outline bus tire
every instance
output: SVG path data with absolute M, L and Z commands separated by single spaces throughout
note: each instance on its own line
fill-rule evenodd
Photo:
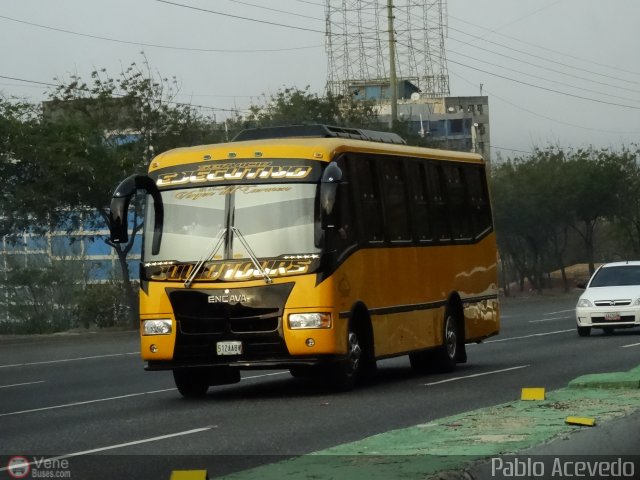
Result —
M 200 398 L 205 396 L 209 387 L 212 386 L 238 383 L 240 380 L 240 373 L 238 369 L 224 366 L 219 367 L 196 368 L 178 368 L 173 370 L 174 381 L 178 390 L 183 397 L 188 398 Z
M 330 379 L 333 386 L 340 391 L 346 391 L 350 390 L 354 387 L 362 367 L 362 362 L 363 350 L 361 344 L 361 338 L 353 327 L 350 321 L 347 338 L 347 354 L 345 359 L 339 361 L 330 368 Z
M 409 354 L 410 365 L 413 370 L 419 373 L 425 373 L 429 372 L 432 365 L 430 357 L 430 351 L 420 351 L 418 352 L 414 352 Z
M 443 344 L 433 350 L 433 365 L 436 371 L 444 373 L 454 371 L 456 366 L 460 344 L 460 332 L 458 320 L 449 307 L 445 312 L 445 316 L 443 328 Z
M 199 368 L 178 368 L 173 370 L 173 375 L 175 384 L 180 394 L 186 398 L 201 398 L 205 396 L 209 386 L 209 373 L 207 369 Z

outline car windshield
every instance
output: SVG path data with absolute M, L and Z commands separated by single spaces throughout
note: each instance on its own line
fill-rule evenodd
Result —
M 163 192 L 164 220 L 162 241 L 158 255 L 151 255 L 152 235 L 145 235 L 145 262 L 169 261 L 184 262 L 194 262 L 212 253 L 218 236 L 235 226 L 258 258 L 271 258 L 286 255 L 319 253 L 319 248 L 316 199 L 317 193 L 317 184 L 292 184 L 281 184 L 241 185 L 197 188 L 167 191 Z M 251 258 L 249 253 L 236 234 L 227 238 L 232 240 L 219 250 L 213 259 L 230 260 Z M 153 215 L 146 215 L 145 233 L 153 231 Z M 153 211 L 153 199 L 148 196 L 147 211 Z
M 640 285 L 640 265 L 626 265 L 622 266 L 602 267 L 594 276 L 589 286 L 594 287 L 624 286 L 635 285 Z

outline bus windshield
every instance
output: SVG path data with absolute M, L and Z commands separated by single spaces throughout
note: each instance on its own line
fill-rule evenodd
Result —
M 206 187 L 165 191 L 162 194 L 164 209 L 164 220 L 162 241 L 158 255 L 151 255 L 152 235 L 145 235 L 144 262 L 195 262 L 212 252 L 217 238 L 224 230 L 233 227 L 239 230 L 257 258 L 273 258 L 285 255 L 316 254 L 320 252 L 320 228 L 318 220 L 317 184 L 288 183 L 284 184 L 241 185 Z M 251 257 L 238 236 L 230 236 L 231 244 L 226 243 L 217 252 L 212 260 L 237 260 Z M 145 232 L 153 232 L 153 215 L 146 215 Z M 153 198 L 147 197 L 147 211 L 153 211 Z

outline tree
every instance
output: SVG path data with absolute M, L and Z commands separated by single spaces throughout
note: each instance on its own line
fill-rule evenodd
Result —
M 176 147 L 218 141 L 221 133 L 214 122 L 200 114 L 191 105 L 176 103 L 177 81 L 153 76 L 145 62 L 143 69 L 134 64 L 113 79 L 104 70 L 94 71 L 88 83 L 75 76 L 55 89 L 39 114 L 28 115 L 15 107 L 10 113 L 6 137 L 9 144 L 3 146 L 2 177 L 11 181 L 3 200 L 3 232 L 37 231 L 42 233 L 63 228 L 74 231 L 82 221 L 88 226 L 106 228 L 108 224 L 108 204 L 114 188 L 124 178 L 134 173 L 144 172 L 154 153 Z M 126 259 L 142 226 L 141 215 L 136 215 L 132 227 L 133 231 L 127 245 L 112 245 L 118 256 L 122 273 L 124 293 L 130 308 L 132 324 L 137 325 L 137 298 L 132 286 Z M 20 136 L 11 127 L 17 120 L 20 124 Z M 140 203 L 135 207 L 140 212 Z
M 571 188 L 567 190 L 565 195 L 568 199 L 568 207 L 573 214 L 574 218 L 571 226 L 583 241 L 590 273 L 593 274 L 595 270 L 595 233 L 599 225 L 606 219 L 613 219 L 621 206 L 619 193 L 625 189 L 625 173 L 624 166 L 617 155 L 607 150 L 597 151 L 590 148 L 578 150 L 569 154 L 564 174 L 571 179 Z
M 250 106 L 245 125 L 258 127 L 297 124 L 324 124 L 356 128 L 366 128 L 377 123 L 377 115 L 372 102 L 360 101 L 349 97 L 332 95 L 329 91 L 326 97 L 321 97 L 311 92 L 308 86 L 303 90 L 291 87 L 280 90 L 269 98 L 262 104 Z

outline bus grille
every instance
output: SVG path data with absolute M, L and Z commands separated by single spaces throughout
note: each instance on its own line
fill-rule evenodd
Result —
M 232 357 L 236 360 L 241 360 L 285 358 L 289 356 L 283 337 L 281 323 L 286 300 L 294 284 L 280 284 L 253 288 L 227 290 L 233 302 L 210 302 L 210 298 L 220 296 L 221 290 L 167 289 L 177 324 L 176 341 L 173 360 L 191 362 L 224 363 L 230 359 L 216 356 L 216 343 L 220 341 L 237 340 L 242 341 L 243 349 L 242 357 Z

